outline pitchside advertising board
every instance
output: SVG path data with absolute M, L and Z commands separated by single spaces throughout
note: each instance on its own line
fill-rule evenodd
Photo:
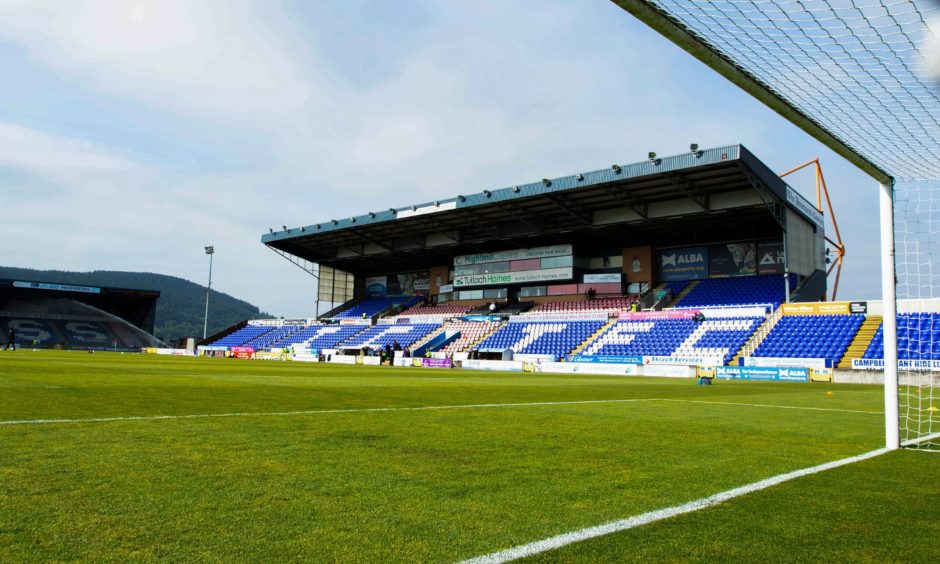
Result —
M 738 367 L 720 366 L 716 368 L 716 377 L 723 379 L 766 380 L 804 382 L 809 382 L 809 368 L 793 367 L 786 368 L 774 367 L 768 367 L 748 366 Z

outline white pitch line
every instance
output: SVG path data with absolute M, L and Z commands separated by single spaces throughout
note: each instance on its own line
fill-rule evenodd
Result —
M 928 442 L 932 441 L 936 439 L 940 439 L 940 432 L 936 432 L 931 434 L 920 437 L 913 439 L 907 440 L 901 443 L 902 446 L 913 446 L 924 442 Z
M 462 561 L 460 564 L 497 564 L 531 556 L 578 542 L 634 528 L 665 519 L 707 508 L 741 496 L 777 485 L 787 481 L 869 459 L 887 453 L 888 449 L 883 448 L 859 455 L 779 475 L 683 504 L 649 512 L 628 518 L 570 532 L 500 551 Z
M 456 405 L 403 407 L 364 408 L 289 411 L 281 412 L 244 412 L 204 414 L 135 416 L 63 419 L 0 420 L 0 426 L 81 423 L 93 423 L 127 421 L 147 421 L 193 419 L 242 417 L 269 417 L 326 414 L 419 411 L 488 408 L 544 406 L 594 404 L 609 404 L 654 401 L 659 398 L 633 398 L 635 399 L 590 400 L 547 402 L 470 404 Z
M 736 402 L 679 399 L 669 398 L 660 398 L 660 401 L 724 405 L 741 406 L 767 408 L 801 410 L 831 412 L 838 412 L 868 414 L 884 415 L 882 411 L 872 411 L 832 408 L 811 407 L 803 406 L 791 406 L 767 404 L 760 404 Z

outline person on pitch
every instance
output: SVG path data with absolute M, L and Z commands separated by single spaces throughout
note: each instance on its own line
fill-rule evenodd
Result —
M 11 327 L 9 331 L 9 336 L 7 344 L 4 349 L 5 350 L 9 349 L 15 351 L 15 329 Z

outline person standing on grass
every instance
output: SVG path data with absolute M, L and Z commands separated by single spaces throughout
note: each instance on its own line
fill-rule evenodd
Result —
M 11 327 L 9 331 L 9 337 L 8 342 L 4 349 L 5 350 L 9 349 L 15 351 L 15 329 Z

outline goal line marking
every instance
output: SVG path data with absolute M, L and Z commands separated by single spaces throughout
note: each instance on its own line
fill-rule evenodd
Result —
M 123 421 L 148 421 L 194 419 L 245 417 L 269 417 L 328 414 L 421 411 L 486 408 L 573 405 L 630 403 L 655 401 L 660 398 L 632 398 L 630 399 L 593 400 L 558 401 L 554 402 L 529 402 L 473 404 L 430 406 L 361 408 L 337 409 L 303 410 L 276 412 L 244 412 L 172 415 L 126 416 L 92 418 L 12 420 L 0 420 L 0 426 L 114 422 Z
M 631 529 L 658 521 L 707 508 L 744 495 L 771 487 L 791 480 L 862 461 L 887 453 L 888 449 L 882 448 L 859 455 L 789 472 L 683 504 L 649 512 L 623 519 L 558 535 L 541 540 L 462 561 L 460 564 L 497 564 L 531 556 L 579 542 Z

